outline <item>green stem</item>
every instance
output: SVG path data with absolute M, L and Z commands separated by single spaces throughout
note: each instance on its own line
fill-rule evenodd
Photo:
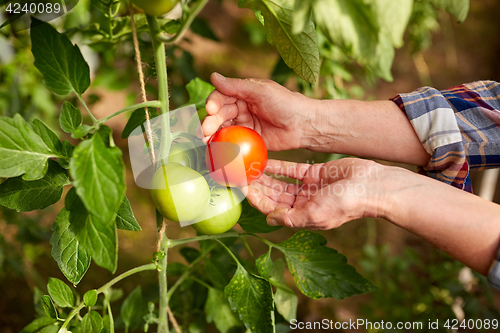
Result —
M 162 162 L 166 161 L 172 140 L 170 129 L 170 119 L 168 115 L 169 109 L 169 101 L 168 80 L 166 62 L 165 45 L 159 42 L 154 38 L 160 31 L 156 17 L 154 17 L 147 15 L 147 19 L 154 51 L 159 94 L 160 108 L 160 114 L 163 115 L 161 126 L 162 139 L 160 145 L 160 161 Z
M 169 298 L 168 297 L 167 272 L 167 263 L 168 251 L 169 250 L 165 249 L 165 256 L 161 260 L 159 265 L 160 269 L 158 273 L 160 293 L 159 308 L 159 316 L 158 333 L 169 333 L 168 314 L 167 310 Z
M 246 237 L 242 237 L 242 241 L 250 255 L 255 262 L 255 258 L 253 252 L 250 247 L 247 241 L 246 242 Z
M 92 114 L 86 103 L 83 99 L 81 95 L 79 94 L 77 94 L 77 96 L 84 107 L 92 119 L 95 125 L 98 121 L 97 118 Z
M 215 243 L 214 242 L 207 250 L 202 253 L 194 260 L 193 260 L 181 276 L 177 280 L 168 291 L 167 296 L 169 301 L 175 291 L 182 283 L 185 279 L 190 277 L 191 272 L 194 266 L 195 266 L 203 259 L 205 259 L 207 254 L 215 247 Z
M 156 270 L 156 265 L 153 263 L 148 264 L 134 268 L 121 274 L 107 283 L 97 290 L 97 294 L 102 293 L 112 286 L 116 283 L 122 280 L 127 277 L 136 273 L 148 270 Z M 81 302 L 78 307 L 74 308 L 65 320 L 61 328 L 66 328 L 75 315 L 82 309 L 85 307 L 85 303 Z
M 150 101 L 146 102 L 132 105 L 115 112 L 112 114 L 98 120 L 97 122 L 99 125 L 105 122 L 122 113 L 130 111 L 133 111 L 137 109 L 149 107 L 153 107 L 155 108 L 160 107 L 161 103 L 158 101 Z
M 109 329 L 110 333 L 114 333 L 114 321 L 110 304 L 109 296 L 107 292 L 104 293 L 107 304 L 107 307 L 109 315 L 110 321 L 110 325 Z
M 172 138 L 170 130 L 170 118 L 168 114 L 169 110 L 169 98 L 167 68 L 166 63 L 165 45 L 157 41 L 154 36 L 158 34 L 160 30 L 156 17 L 146 15 L 153 46 L 158 84 L 160 106 L 159 108 L 161 117 L 161 135 L 159 157 L 160 164 L 167 160 Z M 169 329 L 168 316 L 167 317 L 168 299 L 167 294 L 168 290 L 167 279 L 167 251 L 166 249 L 164 258 L 160 261 L 159 282 L 160 296 L 158 333 L 168 333 Z
M 208 289 L 212 288 L 212 286 L 211 286 L 204 281 L 201 280 L 195 277 L 190 277 L 192 280 L 200 284 Z
M 204 7 L 209 0 L 201 0 L 196 6 L 183 23 L 180 29 L 177 34 L 172 37 L 168 37 L 163 33 L 159 33 L 155 35 L 157 40 L 166 44 L 172 44 L 180 40 L 192 23 L 194 19 L 198 14 Z
M 221 238 L 236 237 L 241 237 L 241 235 L 247 235 L 247 233 L 227 232 L 227 233 L 215 235 L 203 235 L 195 237 L 182 239 L 173 239 L 175 240 L 170 239 L 166 244 L 167 248 L 171 248 L 180 245 L 191 242 L 196 242 L 205 240 L 209 240 Z
M 220 241 L 221 240 L 216 239 L 216 241 L 220 243 L 220 245 L 224 247 L 236 263 L 239 266 L 241 266 L 241 264 L 240 262 L 233 253 L 225 244 Z

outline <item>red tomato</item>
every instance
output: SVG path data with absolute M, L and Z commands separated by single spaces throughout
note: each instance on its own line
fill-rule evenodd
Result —
M 267 163 L 268 158 L 267 149 L 263 140 L 259 134 L 252 129 L 241 126 L 230 126 L 221 129 L 212 136 L 208 142 L 205 157 L 208 170 L 212 179 L 223 186 L 240 187 L 248 185 L 250 182 L 257 179 L 262 175 Z

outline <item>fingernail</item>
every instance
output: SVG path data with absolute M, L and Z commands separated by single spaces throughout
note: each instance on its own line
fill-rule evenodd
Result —
M 278 225 L 278 221 L 275 219 L 268 219 L 267 221 L 268 225 L 272 226 L 276 226 Z
M 226 78 L 222 75 L 216 72 L 214 72 L 214 76 L 218 79 L 221 80 L 225 80 Z

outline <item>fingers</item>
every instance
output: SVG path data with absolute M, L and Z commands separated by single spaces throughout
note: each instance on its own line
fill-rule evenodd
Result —
M 236 99 L 223 95 L 219 91 L 214 90 L 211 94 L 207 100 L 206 108 L 208 115 L 203 122 L 201 127 L 204 135 L 206 136 L 210 136 L 216 132 L 221 125 L 225 124 L 238 116 L 238 107 L 236 103 Z
M 281 175 L 289 177 L 295 179 L 299 180 L 303 180 L 312 165 L 308 164 L 299 163 L 283 161 L 275 160 L 268 160 L 268 162 L 265 172 L 270 173 L 277 175 Z
M 210 78 L 211 82 L 215 87 L 218 91 L 225 95 L 245 100 L 249 102 L 254 102 L 259 98 L 266 81 L 264 81 L 253 79 L 245 79 L 227 78 L 218 73 L 212 73 Z
M 310 222 L 315 222 L 311 215 L 311 210 L 307 206 L 303 206 L 299 208 L 285 208 L 277 209 L 272 212 L 267 216 L 267 220 L 268 224 L 274 226 L 278 225 L 282 225 L 290 228 L 297 227 L 304 227 L 311 224 Z
M 264 174 L 259 180 L 251 183 L 246 194 L 248 199 L 251 204 L 264 214 L 268 214 L 274 210 L 281 207 L 290 207 L 294 204 L 298 187 L 294 184 L 289 184 L 274 179 Z

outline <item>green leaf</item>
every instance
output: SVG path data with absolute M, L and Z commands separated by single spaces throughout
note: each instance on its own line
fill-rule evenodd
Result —
M 375 287 L 355 270 L 355 268 L 347 264 L 347 260 L 344 255 L 331 248 L 324 246 L 327 242 L 325 238 L 319 234 L 304 230 L 300 230 L 289 239 L 275 245 L 275 247 L 284 253 L 288 267 L 292 275 L 299 290 L 307 296 L 316 299 L 327 297 L 333 297 L 339 299 L 373 291 Z
M 144 108 L 140 108 L 140 109 L 135 110 L 131 115 L 123 131 L 121 136 L 123 140 L 124 139 L 128 138 L 133 131 L 138 127 L 143 125 L 146 121 L 145 109 Z M 150 119 L 152 119 L 158 116 L 159 115 L 155 108 L 148 108 L 148 110 L 150 114 Z M 145 130 L 143 127 L 143 132 L 145 132 Z
M 403 36 L 411 16 L 413 7 L 413 0 L 401 0 L 397 1 L 389 0 L 374 0 L 372 3 L 372 7 L 379 26 L 389 35 L 392 45 L 399 48 L 403 45 Z
M 18 113 L 12 118 L 4 117 L 0 117 L 0 177 L 14 177 L 22 175 L 24 180 L 36 180 L 42 178 L 46 173 L 48 166 L 47 159 L 57 157 L 34 131 Z
M 189 82 L 186 86 L 189 96 L 189 101 L 181 107 L 190 105 L 195 104 L 197 109 L 204 108 L 206 100 L 210 94 L 215 88 L 214 86 L 209 83 L 204 81 L 199 78 L 195 78 Z
M 121 205 L 118 211 L 116 219 L 117 228 L 124 230 L 133 231 L 138 231 L 142 230 L 134 215 L 129 201 L 127 197 L 125 196 Z
M 78 195 L 84 203 L 85 207 L 94 217 L 99 219 L 105 225 L 109 225 L 111 221 L 115 220 L 118 210 L 122 204 L 125 193 L 125 169 L 123 161 L 121 158 L 122 152 L 118 147 L 107 148 L 100 135 L 93 135 L 93 137 L 82 142 L 74 149 L 70 164 L 70 171 L 76 191 Z
M 67 173 L 56 161 L 50 160 L 48 170 L 44 177 L 38 180 L 32 181 L 26 181 L 19 177 L 10 178 L 0 184 L 0 205 L 13 209 L 19 212 L 25 212 L 39 209 L 43 209 L 59 201 L 62 195 L 64 186 L 70 184 Z
M 81 280 L 90 266 L 91 258 L 87 251 L 82 247 L 75 234 L 70 227 L 70 213 L 66 208 L 62 208 L 51 228 L 53 232 L 49 243 L 52 245 L 52 256 L 57 263 L 61 271 L 65 276 L 73 285 L 77 285 Z M 73 189 L 69 191 L 74 191 Z
M 367 66 L 377 75 L 389 81 L 393 80 L 390 70 L 394 56 L 394 51 L 391 40 L 392 39 L 397 43 L 401 30 L 401 26 L 406 25 L 404 16 L 400 18 L 393 18 L 388 22 L 384 22 L 385 29 L 381 28 L 379 21 L 386 20 L 385 16 L 378 21 L 375 12 L 385 10 L 383 1 L 378 5 L 375 0 L 369 2 L 362 0 L 317 0 L 311 4 L 318 27 L 331 44 L 337 45 L 361 64 Z M 388 11 L 385 15 L 392 15 Z
M 318 0 L 313 3 L 314 14 L 317 21 L 318 26 L 327 38 L 334 44 L 338 45 L 352 54 L 358 56 L 368 57 L 375 47 L 378 41 L 378 37 L 379 27 L 370 6 L 362 0 Z
M 181 248 L 180 251 L 181 255 L 190 263 L 192 262 L 200 256 L 200 251 L 194 248 L 186 246 L 186 247 Z
M 136 321 L 141 320 L 145 312 L 145 303 L 142 296 L 142 290 L 140 286 L 137 286 L 127 297 L 122 303 L 120 315 L 126 327 L 130 328 Z
M 297 317 L 298 298 L 294 291 L 286 285 L 285 276 L 284 278 L 285 265 L 284 261 L 280 258 L 273 263 L 270 256 L 271 251 L 270 251 L 257 259 L 256 264 L 260 275 L 264 278 L 269 280 L 271 284 L 277 288 L 274 296 L 274 300 L 277 311 L 289 322 Z
M 74 92 L 79 95 L 83 94 L 90 84 L 90 70 L 81 53 L 78 46 L 72 44 L 68 37 L 60 33 L 48 23 L 43 24 L 35 18 L 32 18 L 31 38 L 32 52 L 35 59 L 34 64 L 44 77 L 44 85 L 55 94 L 64 95 Z
M 107 269 L 113 273 L 116 271 L 117 264 L 118 246 L 116 227 L 116 223 L 105 223 L 100 219 L 94 216 L 87 211 L 82 201 L 73 189 L 67 193 L 65 203 L 66 207 L 70 212 L 69 218 L 70 224 L 70 231 L 75 234 L 80 246 L 87 251 L 94 260 L 96 264 Z
M 297 34 L 292 33 L 293 14 L 294 6 L 294 0 L 239 0 L 239 7 L 251 8 L 258 15 L 263 16 L 268 36 L 268 40 L 270 44 L 275 45 L 282 58 L 289 67 L 293 69 L 298 76 L 312 84 L 318 80 L 320 66 L 318 46 L 316 30 L 312 21 L 308 20 L 301 32 Z
M 69 286 L 62 281 L 56 278 L 49 278 L 49 281 L 47 285 L 47 288 L 50 296 L 58 306 L 63 307 L 73 307 L 74 303 L 74 299 L 72 291 Z
M 248 329 L 255 333 L 266 333 L 275 331 L 274 324 L 274 312 L 272 288 L 268 281 L 262 278 L 248 272 L 239 264 L 236 272 L 228 285 L 226 286 L 224 291 L 232 310 L 238 312 L 240 318 Z
M 89 311 L 91 312 L 86 313 L 81 323 L 81 328 L 82 332 L 89 333 L 100 333 L 103 327 L 103 322 L 102 318 L 98 312 L 94 311 Z
M 292 19 L 293 23 L 292 28 L 292 33 L 297 34 L 303 31 L 305 27 L 311 19 L 312 8 L 310 0 L 295 0 L 293 15 Z
M 206 316 L 206 323 L 214 323 L 218 331 L 222 333 L 226 333 L 230 332 L 235 328 L 243 326 L 243 323 L 239 319 L 237 314 L 233 311 L 232 311 L 228 301 L 224 296 L 224 292 L 218 289 L 213 288 L 209 288 L 206 302 L 204 307 Z
M 34 132 L 38 135 L 51 151 L 54 155 L 62 155 L 62 145 L 57 135 L 40 120 L 38 119 L 34 119 L 31 124 Z
M 62 147 L 61 152 L 64 157 L 62 158 L 58 158 L 57 160 L 60 166 L 66 169 L 69 169 L 69 164 L 70 158 L 75 147 L 68 140 L 64 140 L 62 144 Z
M 181 276 L 186 270 L 187 268 L 184 264 L 177 262 L 172 262 L 167 264 L 167 275 L 175 277 Z
M 49 325 L 40 330 L 39 333 L 65 333 L 62 331 L 60 331 L 60 326 L 56 325 Z
M 84 294 L 83 299 L 84 302 L 87 307 L 91 307 L 95 305 L 98 297 L 97 290 L 93 289 L 88 291 Z
M 242 214 L 238 222 L 244 231 L 252 233 L 269 233 L 277 230 L 283 228 L 280 226 L 271 226 L 267 224 L 266 220 L 266 216 L 250 205 L 246 199 L 242 203 Z
M 204 266 L 206 275 L 212 284 L 216 287 L 222 289 L 230 282 L 229 275 L 227 271 L 225 266 L 219 261 L 215 259 L 207 258 L 204 261 Z
M 59 119 L 59 123 L 62 130 L 67 133 L 72 133 L 76 131 L 82 124 L 83 120 L 81 112 L 78 108 L 75 107 L 70 103 L 66 101 L 62 105 Z
M 56 319 L 44 316 L 45 317 L 40 317 L 34 320 L 20 331 L 20 333 L 36 333 L 41 329 L 49 325 L 50 325 L 54 324 L 57 320 Z
M 470 5 L 470 0 L 431 0 L 433 5 L 439 8 L 443 8 L 450 14 L 454 15 L 457 19 L 459 23 L 463 22 L 466 18 L 468 14 Z
M 55 319 L 56 319 L 58 318 L 58 314 L 56 309 L 49 295 L 44 295 L 43 297 L 42 295 L 41 301 L 44 311 L 48 317 Z
M 93 128 L 94 127 L 87 125 L 83 124 L 77 128 L 71 135 L 71 137 L 75 139 L 79 139 L 87 135 Z

